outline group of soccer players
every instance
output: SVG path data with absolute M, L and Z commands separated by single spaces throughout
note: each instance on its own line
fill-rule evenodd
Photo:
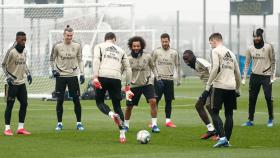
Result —
M 176 72 L 178 77 L 177 82 L 178 87 L 181 81 L 181 68 L 179 54 L 175 49 L 170 48 L 170 38 L 167 33 L 161 34 L 161 47 L 156 49 L 151 53 L 144 51 L 146 44 L 145 40 L 139 36 L 131 37 L 128 41 L 128 47 L 131 51 L 128 56 L 123 49 L 116 45 L 117 37 L 113 32 L 107 32 L 104 38 L 104 42 L 96 45 L 94 49 L 93 62 L 93 76 L 92 83 L 95 89 L 95 94 L 96 104 L 100 111 L 111 118 L 117 125 L 120 130 L 120 135 L 119 140 L 121 144 L 126 142 L 125 132 L 129 132 L 131 114 L 134 106 L 137 106 L 143 93 L 151 109 L 151 122 L 150 127 L 152 132 L 156 133 L 160 132 L 157 122 L 158 105 L 164 93 L 165 101 L 166 127 L 176 128 L 176 126 L 171 120 L 172 102 L 174 99 L 174 76 Z M 223 39 L 221 33 L 213 33 L 209 38 L 211 49 L 211 64 L 206 60 L 201 58 L 197 58 L 191 50 L 184 51 L 183 55 L 183 59 L 186 64 L 196 71 L 201 80 L 205 82 L 205 89 L 199 98 L 195 106 L 198 113 L 207 128 L 208 132 L 200 137 L 203 139 L 211 138 L 219 141 L 213 147 L 226 147 L 230 146 L 229 141 L 232 133 L 233 123 L 233 111 L 237 106 L 236 98 L 240 96 L 239 91 L 241 83 L 241 77 L 238 63 L 234 54 L 223 45 Z M 63 105 L 65 89 L 68 87 L 69 93 L 73 100 L 77 123 L 77 130 L 85 130 L 81 120 L 82 111 L 80 101 L 80 95 L 79 80 L 81 85 L 85 82 L 84 71 L 84 65 L 82 59 L 82 49 L 81 45 L 73 40 L 74 31 L 68 24 L 63 33 L 65 39 L 53 45 L 50 60 L 53 76 L 56 80 L 55 88 L 55 92 L 57 99 L 56 109 L 57 117 L 57 125 L 55 130 L 59 131 L 63 130 L 62 118 L 63 114 Z M 19 120 L 17 134 L 29 135 L 31 133 L 24 129 L 24 123 L 27 106 L 27 92 L 24 79 L 26 73 L 29 84 L 32 84 L 32 78 L 26 64 L 26 54 L 25 49 L 26 35 L 23 31 L 16 34 L 16 41 L 8 51 L 3 61 L 2 66 L 6 78 L 5 93 L 7 104 L 5 112 L 5 127 L 4 134 L 9 136 L 13 135 L 10 124 L 12 109 L 16 98 L 20 101 Z M 242 82 L 244 85 L 251 58 L 253 62 L 252 74 L 250 78 L 249 99 L 249 121 L 244 124 L 246 126 L 254 126 L 253 122 L 256 102 L 260 87 L 262 85 L 265 93 L 269 114 L 268 127 L 273 127 L 272 83 L 274 81 L 275 63 L 275 55 L 272 45 L 264 42 L 262 29 L 257 29 L 253 34 L 254 40 L 254 44 L 246 53 L 246 63 Z M 126 96 L 126 108 L 124 115 L 121 107 L 122 93 L 122 84 L 121 80 L 123 75 L 125 75 L 125 85 L 124 89 Z M 107 90 L 112 101 L 113 110 L 104 103 L 105 95 Z M 225 125 L 218 114 L 224 104 L 225 120 Z M 213 123 L 209 119 L 205 107 L 210 115 Z

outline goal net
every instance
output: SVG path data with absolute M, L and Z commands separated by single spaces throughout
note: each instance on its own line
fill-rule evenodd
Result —
M 92 51 L 94 46 L 98 43 L 103 42 L 105 33 L 110 31 L 116 33 L 118 46 L 119 45 L 127 51 L 127 40 L 134 34 L 142 36 L 147 40 L 148 46 L 147 50 L 152 50 L 154 47 L 154 30 L 135 30 L 134 7 L 132 3 L 105 3 L 69 4 L 65 3 L 63 4 L 28 4 L 16 5 L 14 4 L 0 5 L 1 25 L 0 35 L 1 63 L 8 49 L 15 42 L 15 35 L 17 31 L 24 31 L 27 35 L 26 52 L 27 50 L 27 63 L 33 77 L 33 83 L 28 86 L 29 97 L 33 98 L 50 97 L 52 92 L 54 91 L 55 80 L 51 77 L 50 65 L 49 61 L 51 48 L 54 43 L 63 40 L 63 30 L 67 24 L 74 29 L 74 40 L 82 44 L 83 48 L 83 58 L 85 66 L 86 77 L 88 81 L 92 75 Z M 4 87 L 5 77 L 2 70 L 0 72 L 0 96 L 3 96 L 4 92 Z M 87 85 L 87 82 L 81 86 L 81 92 L 85 89 Z

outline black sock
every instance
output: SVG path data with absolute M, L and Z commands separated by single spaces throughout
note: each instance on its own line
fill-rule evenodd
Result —
M 80 101 L 78 97 L 73 97 L 74 106 L 74 110 L 76 115 L 77 122 L 81 122 L 81 110 L 82 112 L 81 107 Z

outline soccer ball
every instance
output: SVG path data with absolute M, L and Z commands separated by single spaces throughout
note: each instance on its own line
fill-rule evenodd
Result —
M 137 134 L 137 141 L 142 144 L 146 144 L 150 141 L 151 137 L 151 134 L 146 130 L 140 130 Z

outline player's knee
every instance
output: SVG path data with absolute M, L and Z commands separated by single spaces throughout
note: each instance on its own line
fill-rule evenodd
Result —
M 26 110 L 28 105 L 28 103 L 26 102 L 21 102 L 20 105 L 20 110 Z
M 156 106 L 157 102 L 155 98 L 151 99 L 149 99 L 149 102 L 152 107 L 155 106 Z
M 76 96 L 72 98 L 72 99 L 75 104 L 80 102 L 80 100 L 79 96 Z

